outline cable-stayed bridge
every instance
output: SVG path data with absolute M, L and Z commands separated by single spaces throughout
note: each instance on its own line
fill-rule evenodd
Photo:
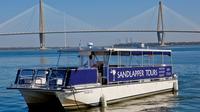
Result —
M 159 5 L 152 8 L 137 16 L 132 17 L 129 19 L 111 28 L 98 28 L 80 20 L 63 12 L 57 10 L 48 5 L 43 3 L 43 0 L 40 0 L 39 4 L 25 11 L 13 18 L 1 24 L 0 25 L 0 36 L 15 36 L 13 37 L 20 36 L 31 35 L 35 37 L 39 37 L 36 35 L 39 35 L 40 46 L 41 50 L 45 48 L 45 38 L 51 37 L 50 34 L 52 35 L 59 34 L 63 34 L 56 37 L 68 37 L 69 34 L 81 34 L 86 33 L 84 34 L 99 33 L 133 33 L 136 37 L 135 33 L 151 33 L 156 36 L 160 45 L 164 45 L 165 40 L 168 38 L 168 34 L 173 33 L 181 33 L 196 34 L 200 33 L 200 27 L 176 12 L 159 2 Z

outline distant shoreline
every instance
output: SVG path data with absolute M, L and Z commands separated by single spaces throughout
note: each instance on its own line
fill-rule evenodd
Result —
M 1 47 L 0 50 L 40 50 L 40 48 L 38 47 Z M 59 49 L 63 47 L 48 47 L 47 50 L 52 49 L 52 50 L 55 49 Z M 44 50 L 46 50 L 45 48 Z
M 0 50 L 40 50 L 39 47 L 1 47 Z M 200 42 L 166 42 L 165 45 L 168 46 L 184 45 L 200 45 Z M 116 47 L 127 47 L 136 46 L 136 47 L 142 43 L 136 42 L 138 43 L 123 43 L 113 45 Z M 153 47 L 157 47 L 159 46 L 158 43 L 145 43 L 144 42 L 145 46 Z M 54 50 L 59 49 L 63 49 L 66 47 L 47 47 L 47 50 Z M 70 48 L 78 48 L 76 47 L 67 47 Z
M 72 49 L 76 49 L 80 47 L 48 47 L 45 49 L 41 49 L 38 47 L 3 47 L 5 48 L 0 48 L 0 50 L 39 50 L 43 51 L 48 50 L 57 50 L 69 48 Z
M 196 45 L 200 45 L 200 42 L 167 42 L 164 44 L 166 45 L 161 47 L 170 46 L 177 46 L 178 45 L 183 46 Z M 136 47 L 140 47 L 142 43 L 137 42 L 138 43 L 123 43 L 113 45 L 116 47 L 130 47 L 135 46 Z M 161 46 L 157 43 L 143 43 L 145 46 L 152 47 L 159 47 Z

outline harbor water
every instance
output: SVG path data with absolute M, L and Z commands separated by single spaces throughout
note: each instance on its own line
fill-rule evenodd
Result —
M 187 46 L 174 46 L 168 48 L 173 50 L 173 54 L 174 72 L 178 75 L 179 83 L 179 91 L 178 95 L 169 93 L 162 94 L 139 99 L 130 100 L 115 104 L 111 105 L 108 105 L 108 107 L 103 109 L 97 107 L 88 109 L 83 111 L 92 112 L 156 112 L 196 112 L 200 111 L 200 46 L 189 45 Z M 28 68 L 44 66 L 56 66 L 58 57 L 59 56 L 56 50 L 48 50 L 44 51 L 34 50 L 1 50 L 0 53 L 0 112 L 29 112 L 28 108 L 23 98 L 19 92 L 15 90 L 8 90 L 6 89 L 15 79 L 17 69 L 22 68 Z

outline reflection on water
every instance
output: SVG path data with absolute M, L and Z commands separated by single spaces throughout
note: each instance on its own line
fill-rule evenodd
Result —
M 111 105 L 107 105 L 109 106 L 105 109 L 98 108 L 94 108 L 90 110 L 87 111 L 90 112 L 114 112 L 112 111 L 119 112 L 151 112 L 166 112 L 170 110 L 175 104 L 176 106 L 176 95 L 171 93 L 166 93 L 164 94 L 156 95 L 148 97 L 137 99 L 129 100 L 115 104 Z
M 176 104 L 177 97 L 175 96 L 178 94 L 167 93 L 163 93 L 165 94 L 156 95 L 148 97 L 137 99 L 129 100 L 115 104 L 110 105 L 109 104 L 107 108 L 99 108 L 101 107 L 92 108 L 85 111 L 87 112 L 167 112 L 171 110 Z
M 40 64 L 43 65 L 47 64 L 48 62 L 47 58 L 43 57 L 45 56 L 40 56 Z
M 167 112 L 172 111 L 172 108 L 176 106 L 178 98 L 177 99 L 177 94 L 173 94 L 170 92 L 171 93 L 166 93 L 157 95 L 149 96 L 151 97 L 146 97 L 138 99 L 127 100 L 122 102 L 110 105 L 107 105 L 109 106 L 105 108 L 99 107 L 93 107 L 89 109 L 75 110 L 71 111 L 67 110 L 64 111 L 67 112 Z M 50 108 L 44 109 L 45 108 L 39 109 L 38 107 L 36 111 L 33 110 L 29 111 L 30 112 L 62 112 L 65 110 L 51 108 L 49 107 Z M 55 107 L 56 106 L 52 106 L 50 107 Z

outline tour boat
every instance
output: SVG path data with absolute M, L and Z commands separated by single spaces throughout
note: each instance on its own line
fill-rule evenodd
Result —
M 96 48 L 91 46 L 88 48 L 66 49 L 57 51 L 59 54 L 58 65 L 54 67 L 38 68 L 23 68 L 18 70 L 15 81 L 8 89 L 15 89 L 19 90 L 27 104 L 29 108 L 55 103 L 61 107 L 67 109 L 73 109 L 97 106 L 107 106 L 105 105 L 136 98 L 144 97 L 160 93 L 178 91 L 178 82 L 177 75 L 173 73 L 172 58 L 172 50 L 163 50 L 144 48 L 116 48 L 108 47 Z M 64 57 L 62 59 L 61 57 L 63 53 Z M 67 60 L 61 60 L 65 58 Z

